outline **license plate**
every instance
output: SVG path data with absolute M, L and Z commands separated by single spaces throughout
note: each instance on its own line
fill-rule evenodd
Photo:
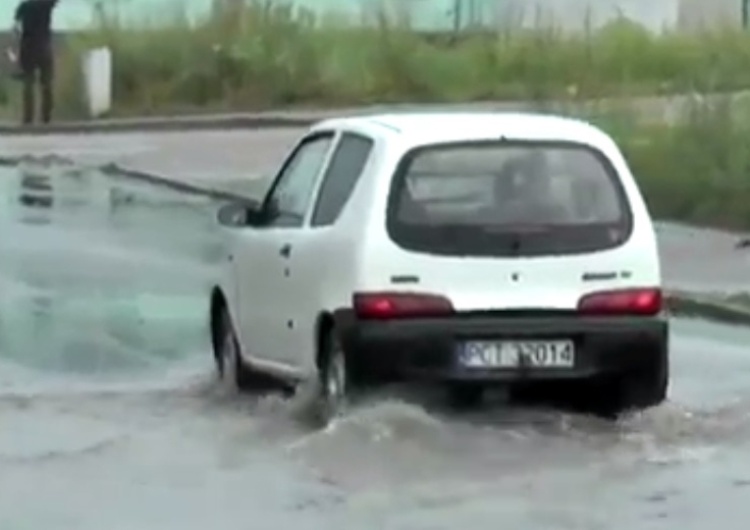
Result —
M 518 368 L 522 367 L 535 368 L 573 368 L 575 364 L 575 350 L 573 341 L 560 340 L 562 341 L 473 341 L 464 343 L 460 349 L 459 354 L 460 363 L 467 368 Z

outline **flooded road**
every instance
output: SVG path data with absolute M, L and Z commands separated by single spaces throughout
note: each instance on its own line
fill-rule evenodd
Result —
M 745 455 L 750 447 L 750 330 L 675 318 L 672 330 L 674 375 L 670 402 L 653 410 L 613 423 L 565 412 L 499 401 L 480 411 L 459 414 L 446 408 L 441 394 L 427 389 L 392 388 L 373 396 L 325 432 L 310 431 L 296 418 L 294 402 L 274 393 L 229 398 L 214 384 L 206 330 L 207 293 L 222 243 L 214 223 L 215 204 L 208 199 L 105 176 L 76 166 L 30 163 L 0 168 L 0 435 L 0 529 L 16 530 L 331 529 L 447 529 L 462 524 L 475 528 L 564 529 L 704 529 L 720 520 L 723 529 L 746 528 L 750 517 L 750 466 Z M 706 289 L 731 288 L 744 279 L 744 256 L 705 232 L 662 225 L 668 283 Z M 689 259 L 699 245 L 716 245 L 713 253 L 722 281 L 699 280 Z

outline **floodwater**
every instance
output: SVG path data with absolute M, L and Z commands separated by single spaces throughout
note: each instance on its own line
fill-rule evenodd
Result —
M 672 330 L 674 376 L 669 403 L 614 423 L 554 409 L 492 401 L 483 409 L 463 414 L 445 408 L 442 395 L 427 389 L 392 388 L 374 395 L 326 431 L 311 431 L 297 418 L 295 402 L 274 393 L 229 397 L 214 383 L 206 330 L 207 293 L 221 249 L 221 236 L 213 221 L 215 205 L 207 198 L 185 195 L 67 165 L 28 163 L 0 168 L 0 422 L 0 526 L 3 530 L 352 529 L 514 528 L 528 530 L 704 529 L 718 523 L 726 530 L 747 528 L 750 521 L 750 465 L 745 457 L 750 446 L 750 331 L 676 318 Z M 660 234 L 675 250 L 688 249 L 707 236 L 664 225 Z M 667 266 L 667 275 L 685 273 L 685 268 Z

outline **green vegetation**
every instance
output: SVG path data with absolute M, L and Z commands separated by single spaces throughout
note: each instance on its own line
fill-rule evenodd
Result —
M 750 115 L 750 108 L 745 104 L 732 103 L 727 99 L 711 103 L 695 103 L 676 123 L 669 125 L 633 126 L 619 133 L 615 132 L 638 179 L 654 215 L 663 219 L 672 219 L 698 224 L 743 230 L 750 229 Z
M 101 44 L 113 48 L 117 113 L 160 113 L 190 109 L 252 109 L 294 105 L 334 105 L 405 101 L 460 102 L 495 99 L 542 100 L 553 98 L 574 99 L 616 95 L 659 94 L 692 91 L 727 91 L 750 86 L 750 34 L 735 30 L 698 35 L 672 34 L 656 36 L 635 24 L 621 21 L 583 35 L 566 35 L 553 30 L 524 31 L 520 29 L 429 35 L 411 30 L 407 21 L 375 17 L 364 26 L 336 16 L 319 17 L 269 0 L 218 3 L 214 13 L 191 23 L 177 1 L 174 10 L 162 13 L 158 20 L 129 25 L 110 12 L 101 11 L 96 27 L 72 39 L 61 68 L 60 95 L 67 113 L 79 111 L 80 50 Z
M 750 229 L 750 115 L 750 108 L 745 101 L 733 101 L 728 97 L 709 102 L 694 102 L 674 123 L 645 125 L 636 123 L 634 119 L 613 119 L 612 115 L 592 118 L 619 141 L 645 195 L 653 215 L 662 219 L 672 219 L 695 224 L 742 230 Z
M 510 31 L 428 36 L 411 30 L 406 22 L 377 18 L 365 28 L 334 17 L 321 19 L 267 2 L 249 2 L 230 9 L 217 9 L 212 15 L 191 24 L 179 9 L 163 15 L 156 25 L 134 27 L 103 11 L 95 28 L 70 39 L 58 68 L 58 106 L 61 117 L 82 116 L 80 54 L 85 49 L 106 44 L 114 51 L 114 115 L 168 114 L 187 111 L 250 110 L 290 106 L 331 106 L 395 102 L 461 102 L 498 99 L 529 100 L 541 105 L 552 100 L 573 103 L 602 96 L 617 97 L 678 93 L 719 93 L 750 88 L 750 33 L 732 30 L 700 35 L 670 34 L 656 36 L 625 20 L 584 35 L 566 35 L 553 31 Z M 674 122 L 662 124 L 663 109 L 598 108 L 586 114 L 613 134 L 622 145 L 656 217 L 735 228 L 750 228 L 750 108 L 721 96 L 710 103 L 695 103 Z M 650 113 L 658 118 L 646 124 L 635 117 Z M 569 113 L 581 114 L 581 107 L 570 107 Z

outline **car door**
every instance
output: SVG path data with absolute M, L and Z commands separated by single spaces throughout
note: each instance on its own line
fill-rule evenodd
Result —
M 335 133 L 327 131 L 314 133 L 306 137 L 297 145 L 284 163 L 263 203 L 261 220 L 253 229 L 242 233 L 246 240 L 239 252 L 240 267 L 239 296 L 243 310 L 242 327 L 243 344 L 251 357 L 257 360 L 287 364 L 290 357 L 289 351 L 284 347 L 289 299 L 287 286 L 288 258 L 290 252 L 289 237 L 303 227 L 319 177 L 327 162 Z
M 342 132 L 323 175 L 310 218 L 308 229 L 294 233 L 293 249 L 288 258 L 288 291 L 295 301 L 287 306 L 289 324 L 286 329 L 288 337 L 288 349 L 295 355 L 294 362 L 298 367 L 314 368 L 315 330 L 318 316 L 321 310 L 321 289 L 325 289 L 325 277 L 331 278 L 329 272 L 337 270 L 335 239 L 329 236 L 362 175 L 374 146 L 373 140 L 357 133 Z

